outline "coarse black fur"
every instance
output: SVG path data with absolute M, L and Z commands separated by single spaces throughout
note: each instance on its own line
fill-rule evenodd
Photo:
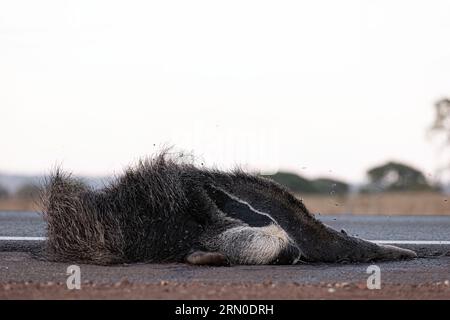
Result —
M 305 261 L 326 262 L 384 260 L 410 258 L 416 256 L 412 251 L 386 246 L 380 246 L 336 231 L 322 224 L 307 210 L 302 201 L 297 199 L 285 188 L 270 180 L 239 171 L 226 173 L 215 170 L 200 169 L 191 164 L 176 160 L 163 153 L 157 157 L 141 161 L 135 166 L 128 169 L 112 183 L 99 190 L 94 190 L 69 175 L 56 170 L 46 186 L 43 201 L 43 213 L 47 223 L 47 254 L 49 259 L 100 264 L 147 262 L 210 261 L 214 259 L 235 264 L 295 263 L 300 258 Z

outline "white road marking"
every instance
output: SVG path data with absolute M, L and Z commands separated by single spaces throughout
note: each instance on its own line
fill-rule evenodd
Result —
M 402 244 L 425 245 L 450 245 L 450 241 L 436 241 L 430 240 L 432 241 L 424 240 L 368 240 L 370 241 L 379 244 Z M 0 241 L 44 241 L 48 238 L 44 237 L 37 237 L 5 236 L 0 236 Z
M 408 244 L 427 245 L 450 245 L 450 241 L 435 241 L 419 240 L 415 240 L 411 241 L 407 240 L 369 240 L 378 244 Z
M 0 236 L 0 241 L 45 241 L 46 239 L 46 237 L 22 237 L 4 236 Z

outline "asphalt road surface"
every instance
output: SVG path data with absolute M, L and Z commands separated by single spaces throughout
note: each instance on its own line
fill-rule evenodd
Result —
M 346 215 L 336 216 L 320 215 L 316 217 L 325 223 L 336 229 L 345 229 L 347 233 L 367 239 L 378 240 L 439 240 L 446 241 L 450 240 L 450 216 L 364 216 Z M 45 236 L 45 223 L 40 215 L 34 212 L 0 212 L 0 236 L 16 236 L 39 237 Z
M 37 258 L 34 254 L 44 244 L 42 240 L 19 240 L 15 237 L 45 237 L 45 223 L 37 213 L 16 213 L 0 212 L 0 298 L 174 298 L 178 299 L 207 298 L 257 299 L 274 298 L 436 298 L 450 299 L 450 217 L 435 217 L 431 216 L 417 217 L 343 216 L 318 216 L 323 222 L 337 229 L 345 229 L 347 233 L 371 240 L 398 242 L 400 246 L 411 248 L 419 252 L 420 258 L 414 260 L 377 263 L 380 268 L 383 290 L 368 290 L 366 281 L 369 275 L 366 270 L 370 264 L 303 264 L 291 266 L 244 266 L 222 267 L 199 267 L 182 264 L 141 264 L 109 266 L 80 265 L 84 290 L 70 291 L 66 285 L 68 263 L 56 263 Z

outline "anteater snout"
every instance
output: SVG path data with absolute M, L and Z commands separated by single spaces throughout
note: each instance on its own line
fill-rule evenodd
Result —
M 408 249 L 398 247 L 390 245 L 380 245 L 381 251 L 381 260 L 405 260 L 417 258 L 417 254 L 413 251 Z

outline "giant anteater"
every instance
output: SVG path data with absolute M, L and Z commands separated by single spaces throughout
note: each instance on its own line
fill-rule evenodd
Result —
M 391 246 L 379 245 L 334 230 L 317 220 L 307 209 L 303 203 L 282 186 L 268 179 L 238 170 L 230 172 L 199 168 L 191 164 L 162 153 L 156 157 L 140 161 L 137 165 L 129 168 L 113 182 L 99 190 L 92 189 L 70 175 L 57 170 L 48 181 L 43 197 L 43 212 L 47 225 L 46 255 L 52 260 L 104 264 L 143 262 L 188 262 L 194 264 L 293 264 L 299 261 L 310 262 L 359 262 L 412 258 L 417 255 L 412 251 Z

